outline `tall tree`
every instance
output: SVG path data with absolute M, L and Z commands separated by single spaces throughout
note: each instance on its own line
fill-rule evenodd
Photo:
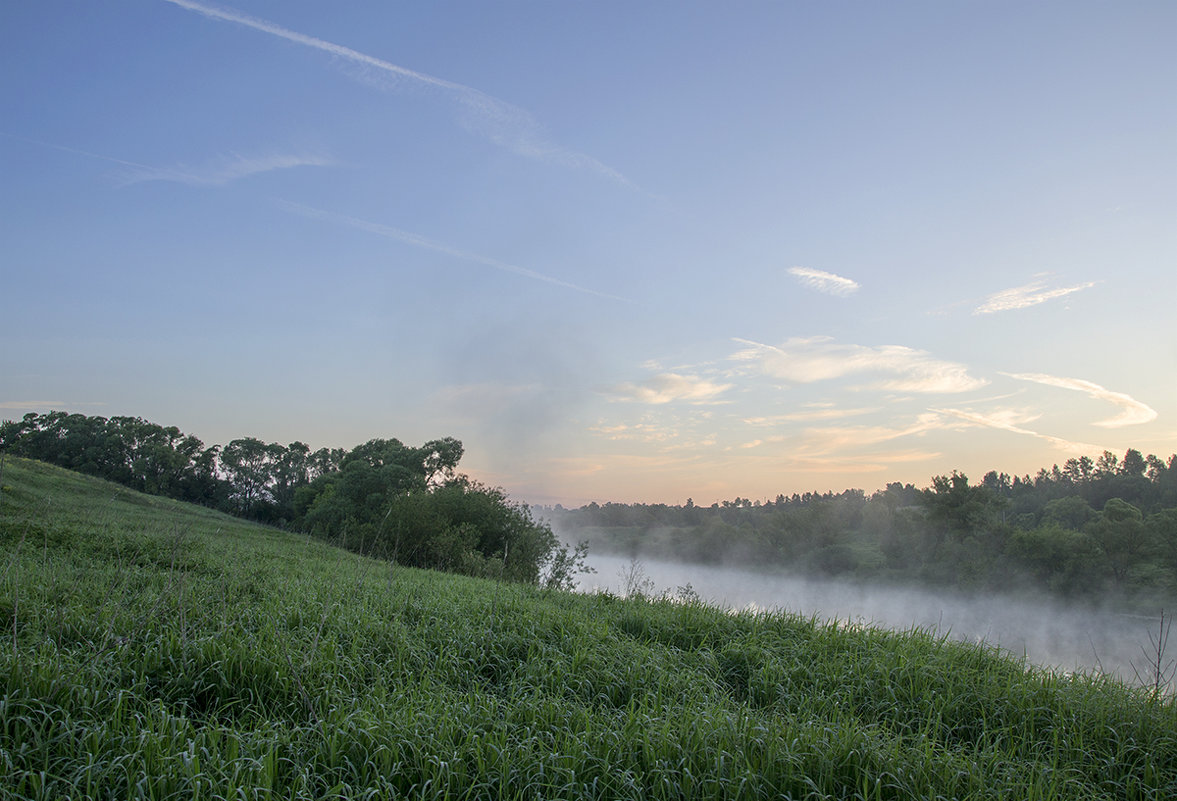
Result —
M 282 446 L 275 444 L 268 444 L 250 436 L 233 440 L 225 446 L 220 455 L 220 463 L 227 476 L 231 489 L 231 499 L 240 515 L 256 514 L 259 505 L 272 501 L 269 489 L 274 480 L 273 467 L 281 460 Z
M 1133 568 L 1155 556 L 1155 542 L 1151 532 L 1146 529 L 1140 510 L 1119 498 L 1110 499 L 1096 518 L 1085 527 L 1085 531 L 1095 538 L 1104 551 L 1107 565 L 1116 584 L 1122 587 L 1127 584 Z
M 932 487 L 923 492 L 923 503 L 931 521 L 938 522 L 947 527 L 948 531 L 958 535 L 989 526 L 995 522 L 996 513 L 1003 502 L 986 486 L 970 486 L 966 474 L 954 471 L 951 476 L 937 476 L 932 479 Z
M 1143 476 L 1148 466 L 1147 462 L 1139 450 L 1133 449 L 1128 449 L 1125 454 L 1119 468 L 1119 474 L 1125 476 L 1132 477 Z

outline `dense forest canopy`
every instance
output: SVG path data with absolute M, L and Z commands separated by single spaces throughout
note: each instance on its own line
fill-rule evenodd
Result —
M 1029 477 L 990 471 L 975 485 L 962 473 L 934 477 L 926 489 L 894 482 L 869 496 L 861 490 L 783 495 L 765 501 L 737 498 L 701 508 L 688 499 L 684 505 L 595 503 L 576 509 L 536 507 L 563 535 L 585 539 L 594 550 L 693 562 L 775 567 L 824 575 L 938 585 L 967 590 L 1046 591 L 1072 598 L 1116 598 L 1149 605 L 1177 599 L 1177 455 L 1165 460 L 1130 448 L 1122 458 L 1105 451 L 1099 459 L 1075 458 Z
M 547 523 L 533 519 L 529 508 L 510 500 L 501 489 L 485 486 L 457 472 L 464 446 L 451 436 L 413 447 L 394 439 L 373 439 L 350 450 L 324 448 L 314 451 L 298 440 L 285 446 L 247 437 L 208 447 L 196 437 L 134 417 L 95 417 L 56 411 L 0 423 L 0 452 L 40 460 L 123 484 L 137 490 L 201 504 L 264 523 L 310 533 L 357 551 L 409 565 L 564 587 L 581 564 L 585 552 L 559 544 Z
M 207 505 L 247 518 L 320 536 L 352 549 L 407 564 L 565 587 L 583 563 L 585 548 L 694 562 L 755 565 L 861 579 L 915 582 L 972 590 L 1042 590 L 1073 598 L 1120 598 L 1144 604 L 1177 599 L 1177 455 L 1164 459 L 1129 448 L 1122 458 L 1106 451 L 1097 459 L 1078 457 L 1025 477 L 990 471 L 974 484 L 962 473 L 934 477 L 927 489 L 894 482 L 868 496 L 863 490 L 782 495 L 770 500 L 733 499 L 709 506 L 594 503 L 575 509 L 524 506 L 457 472 L 463 444 L 448 436 L 413 448 L 395 439 L 373 439 L 352 449 L 312 449 L 298 441 L 285 445 L 247 438 L 207 447 L 193 436 L 134 417 L 107 418 L 53 412 L 0 423 L 0 452 L 38 459 L 149 492 Z M 579 546 L 571 550 L 558 542 L 551 525 Z

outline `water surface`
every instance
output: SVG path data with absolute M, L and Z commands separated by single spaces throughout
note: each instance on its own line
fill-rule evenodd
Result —
M 1156 656 L 1149 635 L 1156 637 L 1160 618 L 1068 605 L 1056 599 L 1016 600 L 994 596 L 972 596 L 775 573 L 641 559 L 636 564 L 628 557 L 590 554 L 588 564 L 598 572 L 579 577 L 581 591 L 605 590 L 624 595 L 628 577 L 635 568 L 653 584 L 650 593 L 674 592 L 687 585 L 704 601 L 732 609 L 778 610 L 806 616 L 900 630 L 918 627 L 959 639 L 988 642 L 1040 666 L 1066 672 L 1105 672 L 1133 682 L 1137 672 L 1150 676 L 1145 650 Z M 1177 658 L 1177 640 L 1165 661 Z

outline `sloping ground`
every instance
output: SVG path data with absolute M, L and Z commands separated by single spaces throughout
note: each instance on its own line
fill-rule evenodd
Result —
M 789 616 L 736 615 L 696 605 L 571 595 L 388 566 L 313 541 L 35 463 L 8 458 L 0 478 L 0 798 L 548 798 L 820 798 L 1165 799 L 1177 797 L 1177 704 L 1107 682 L 1049 677 L 982 649 L 912 634 L 844 630 Z

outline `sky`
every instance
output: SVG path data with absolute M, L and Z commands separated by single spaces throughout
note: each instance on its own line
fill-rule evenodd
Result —
M 990 469 L 1021 475 L 1082 455 L 1177 452 L 1177 8 L 1173 2 L 534 2 L 326 3 L 307 0 L 235 0 L 232 6 L 185 0 L 41 0 L 0 9 L 0 419 L 56 409 L 102 416 L 135 415 L 221 445 L 239 436 L 347 449 L 377 436 L 415 444 L 450 435 L 465 443 L 464 471 L 529 503 L 713 501 L 915 483 L 958 469 L 976 480 Z

